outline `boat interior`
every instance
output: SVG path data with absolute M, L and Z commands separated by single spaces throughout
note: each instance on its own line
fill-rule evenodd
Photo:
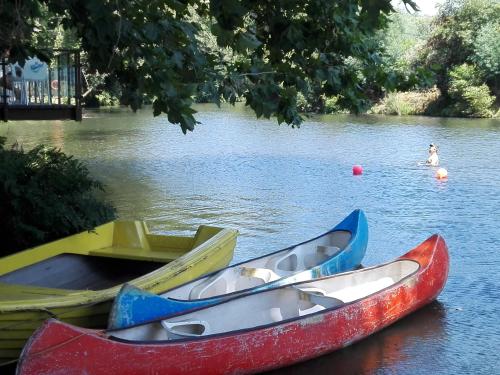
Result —
M 145 223 L 138 221 L 115 221 L 100 226 L 91 232 L 85 232 L 1 258 L 0 259 L 0 284 L 31 286 L 69 290 L 101 290 L 121 284 L 151 272 L 178 258 L 217 234 L 222 229 L 208 226 L 200 226 L 193 237 L 151 234 Z
M 318 238 L 288 249 L 254 260 L 227 268 L 211 276 L 206 277 L 187 284 L 163 294 L 161 296 L 183 300 L 190 300 L 207 298 L 252 288 L 307 270 L 324 263 L 341 252 L 349 243 L 352 237 L 351 232 L 338 230 L 328 233 Z
M 165 263 L 139 260 L 91 256 L 75 254 L 61 254 L 0 276 L 0 283 L 24 285 L 71 290 L 98 290 L 111 287 L 139 277 L 165 265 Z
M 417 262 L 409 260 L 398 260 L 381 266 L 354 271 L 310 282 L 270 290 L 238 298 L 196 311 L 164 320 L 140 325 L 116 331 L 109 331 L 110 337 L 134 341 L 150 341 L 187 339 L 245 329 L 250 329 L 291 319 L 298 318 L 360 300 L 398 283 L 403 279 L 417 272 L 420 266 Z

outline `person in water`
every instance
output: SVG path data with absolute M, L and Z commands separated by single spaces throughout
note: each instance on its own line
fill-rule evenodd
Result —
M 429 151 L 428 149 L 429 156 L 427 160 L 426 159 L 426 164 L 432 166 L 439 166 L 438 147 L 432 143 L 429 146 Z

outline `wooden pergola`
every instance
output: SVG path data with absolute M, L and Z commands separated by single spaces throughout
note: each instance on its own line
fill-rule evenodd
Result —
M 6 121 L 13 120 L 70 120 L 81 121 L 82 117 L 81 98 L 81 67 L 79 50 L 53 50 L 53 59 L 48 62 L 42 61 L 34 57 L 25 60 L 23 66 L 6 58 L 1 58 L 0 83 L 0 120 Z

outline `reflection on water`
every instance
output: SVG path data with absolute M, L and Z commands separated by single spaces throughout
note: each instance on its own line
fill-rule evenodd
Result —
M 328 230 L 355 208 L 365 209 L 370 229 L 369 247 L 363 264 L 372 265 L 394 259 L 436 232 L 443 234 L 450 248 L 451 264 L 449 280 L 439 300 L 442 304 L 417 313 L 394 326 L 350 348 L 296 367 L 331 373 L 333 365 L 350 374 L 347 359 L 353 357 L 352 366 L 361 373 L 388 373 L 409 374 L 434 372 L 452 374 L 485 374 L 500 373 L 498 308 L 500 299 L 500 280 L 497 275 L 500 263 L 498 213 L 500 206 L 500 120 L 441 119 L 425 117 L 341 116 L 318 116 L 310 118 L 299 130 L 276 125 L 274 121 L 256 120 L 254 115 L 243 107 L 234 109 L 200 106 L 198 118 L 202 123 L 193 134 L 184 135 L 162 117 L 153 118 L 149 110 L 134 114 L 129 111 L 87 112 L 84 122 L 25 122 L 0 124 L 0 135 L 6 135 L 10 141 L 19 140 L 26 149 L 38 143 L 53 145 L 87 162 L 93 174 L 108 185 L 107 197 L 115 203 L 121 218 L 151 220 L 155 231 L 191 232 L 200 224 L 220 225 L 239 229 L 241 233 L 233 260 L 239 261 L 298 243 Z M 417 165 L 427 157 L 427 147 L 430 142 L 439 144 L 441 165 L 450 172 L 447 182 L 434 179 L 435 169 Z M 362 176 L 352 177 L 352 164 L 360 164 L 365 168 Z
M 439 350 L 446 341 L 445 321 L 446 315 L 445 307 L 441 303 L 436 301 L 396 323 L 364 340 L 336 352 L 291 367 L 269 372 L 270 375 L 289 374 L 333 374 L 337 375 L 394 374 L 413 374 L 419 372 L 437 373 L 436 369 L 442 368 L 442 363 Z M 426 346 L 433 351 L 433 359 L 424 363 L 419 354 L 421 346 Z

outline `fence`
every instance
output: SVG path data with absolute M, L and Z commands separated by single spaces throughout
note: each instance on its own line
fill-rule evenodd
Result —
M 0 105 L 3 110 L 3 120 L 15 119 L 38 119 L 42 120 L 56 118 L 81 120 L 81 79 L 80 52 L 76 50 L 51 50 L 52 57 L 50 61 L 42 61 L 36 57 L 26 59 L 21 65 L 18 61 L 14 62 L 2 57 L 0 76 Z M 9 113 L 16 114 L 9 117 Z

